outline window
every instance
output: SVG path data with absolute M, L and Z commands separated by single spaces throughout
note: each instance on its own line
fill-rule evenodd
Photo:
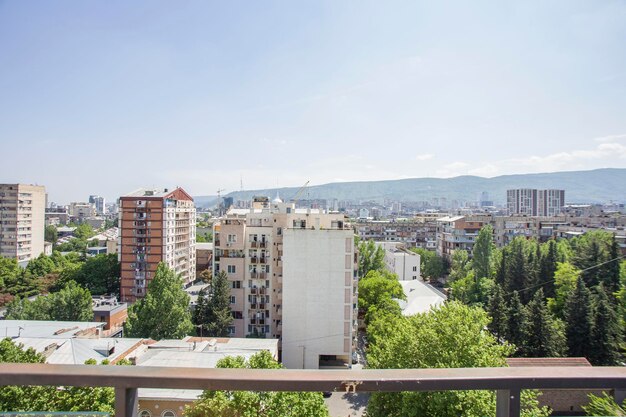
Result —
M 231 304 L 235 304 L 236 302 L 236 297 L 234 296 L 230 296 L 230 302 Z
M 164 417 L 176 417 L 176 414 L 171 410 L 165 410 L 162 414 L 161 416 Z
M 228 265 L 227 267 L 227 271 L 229 274 L 233 274 L 236 273 L 236 269 L 235 265 Z
M 231 282 L 231 286 L 234 290 L 235 289 L 241 288 L 241 281 L 233 281 Z
M 229 334 L 234 335 L 235 333 L 235 327 L 233 326 L 229 326 L 228 330 Z
M 142 410 L 141 412 L 140 410 L 139 417 L 152 417 L 150 411 L 146 410 Z
M 227 237 L 227 242 L 232 243 L 236 243 L 237 239 L 236 241 L 236 235 L 232 234 L 229 234 Z
M 417 266 L 413 266 L 413 272 L 416 272 L 417 270 Z

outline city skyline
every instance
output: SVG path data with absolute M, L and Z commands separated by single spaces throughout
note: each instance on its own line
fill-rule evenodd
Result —
M 621 2 L 500 3 L 496 5 L 405 3 L 376 4 L 323 2 L 312 4 L 263 3 L 241 6 L 217 3 L 197 3 L 133 2 L 32 4 L 8 0 L 0 4 L 0 52 L 12 64 L 0 67 L 0 147 L 30 158 L 8 158 L 0 167 L 2 181 L 45 184 L 53 201 L 68 202 L 97 192 L 111 201 L 123 193 L 146 186 L 183 186 L 193 195 L 212 195 L 218 189 L 239 190 L 242 179 L 245 189 L 337 182 L 465 175 L 494 176 L 508 174 L 626 167 L 626 93 L 626 58 L 622 46 L 626 5 Z

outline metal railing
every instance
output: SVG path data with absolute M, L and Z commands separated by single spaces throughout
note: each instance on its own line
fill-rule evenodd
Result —
M 496 390 L 496 417 L 520 417 L 520 391 L 526 389 L 614 389 L 617 401 L 623 400 L 626 389 L 626 367 L 549 367 L 421 369 L 363 370 L 301 370 L 213 369 L 157 367 L 26 364 L 5 364 L 0 364 L 0 385 L 42 385 L 96 387 L 113 387 L 115 391 L 115 417 L 133 417 L 137 416 L 138 388 L 192 389 L 246 391 L 309 391 L 372 392 L 429 391 L 464 390 Z

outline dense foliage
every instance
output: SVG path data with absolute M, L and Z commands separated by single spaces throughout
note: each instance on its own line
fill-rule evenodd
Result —
M 198 300 L 193 315 L 193 324 L 198 327 L 198 335 L 225 337 L 229 335 L 229 327 L 232 323 L 233 319 L 230 304 L 230 283 L 225 272 L 221 271 L 211 280 L 211 284 L 208 292 L 201 290 L 198 296 Z
M 505 366 L 505 358 L 512 352 L 513 347 L 506 343 L 499 343 L 493 335 L 484 329 L 490 321 L 488 316 L 480 307 L 472 307 L 452 301 L 439 308 L 430 312 L 409 317 L 395 316 L 382 316 L 375 318 L 368 328 L 370 344 L 368 352 L 368 363 L 371 368 L 382 369 L 423 368 L 489 367 Z M 423 392 L 373 393 L 368 405 L 368 415 L 372 417 L 419 416 L 482 416 L 495 414 L 495 393 L 490 391 L 450 391 L 446 392 Z M 547 410 L 537 408 L 536 396 L 531 391 L 523 394 L 524 416 L 547 416 Z
M 281 417 L 285 416 L 302 417 L 324 417 L 329 415 L 321 393 L 311 392 L 280 392 L 228 391 L 205 391 L 198 400 L 191 405 L 186 407 L 184 414 L 189 417 L 221 416 L 232 417 Z M 263 351 L 253 355 L 247 362 L 243 356 L 233 357 L 227 357 L 218 361 L 217 368 L 274 369 L 278 369 L 282 367 L 271 355 L 268 351 Z
M 372 239 L 368 241 L 364 241 L 358 242 L 359 259 L 358 270 L 360 277 L 365 277 L 369 271 L 376 270 L 380 270 L 384 269 L 384 250 L 381 245 L 377 245 Z
M 129 337 L 150 338 L 157 340 L 166 339 L 179 339 L 191 334 L 193 330 L 189 308 L 189 297 L 182 287 L 182 280 L 162 262 L 158 266 L 154 277 L 148 285 L 148 290 L 146 296 L 132 305 L 128 310 L 128 318 L 124 327 L 125 335 Z
M 32 301 L 25 299 L 17 298 L 7 305 L 6 318 L 10 320 L 46 320 L 69 321 L 93 321 L 92 302 L 92 298 L 89 290 L 83 288 L 73 281 L 69 281 L 65 287 L 58 292 L 53 293 L 46 296 L 39 296 Z
M 102 387 L 95 388 L 32 386 L 2 386 L 0 390 L 0 409 L 4 411 L 57 411 L 62 412 L 73 411 L 96 411 L 114 413 L 114 388 Z M 24 350 L 22 345 L 17 345 L 9 338 L 0 341 L 0 363 L 43 363 L 46 359 L 31 348 Z
M 541 243 L 518 236 L 502 249 L 495 249 L 492 240 L 492 229 L 488 226 L 482 229 L 477 237 L 472 258 L 464 251 L 453 252 L 450 278 L 451 298 L 467 304 L 486 307 L 493 320 L 488 326 L 495 336 L 516 346 L 515 355 L 531 357 L 554 356 L 584 356 L 595 365 L 614 365 L 619 363 L 621 356 L 620 345 L 623 341 L 624 319 L 626 315 L 625 264 L 621 259 L 615 237 L 612 233 L 597 231 L 587 233 L 571 240 L 549 241 Z

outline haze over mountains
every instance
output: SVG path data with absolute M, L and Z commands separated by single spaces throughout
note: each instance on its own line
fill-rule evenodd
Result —
M 565 190 L 567 203 L 601 203 L 613 201 L 622 203 L 626 202 L 626 168 L 606 168 L 587 171 L 576 171 L 534 174 L 505 175 L 489 178 L 474 176 L 462 176 L 451 178 L 416 178 L 396 180 L 351 182 L 344 182 L 310 186 L 300 195 L 299 199 L 377 200 L 386 199 L 401 201 L 429 201 L 434 198 L 444 198 L 462 201 L 478 201 L 483 190 L 489 193 L 489 198 L 497 204 L 504 204 L 506 200 L 506 190 L 512 188 L 556 188 Z M 285 187 L 234 192 L 228 193 L 223 197 L 233 197 L 235 201 L 251 199 L 254 195 L 263 195 L 273 197 L 278 193 L 282 199 L 291 199 L 301 187 Z M 203 207 L 214 205 L 216 201 L 216 196 L 196 196 L 196 205 Z

